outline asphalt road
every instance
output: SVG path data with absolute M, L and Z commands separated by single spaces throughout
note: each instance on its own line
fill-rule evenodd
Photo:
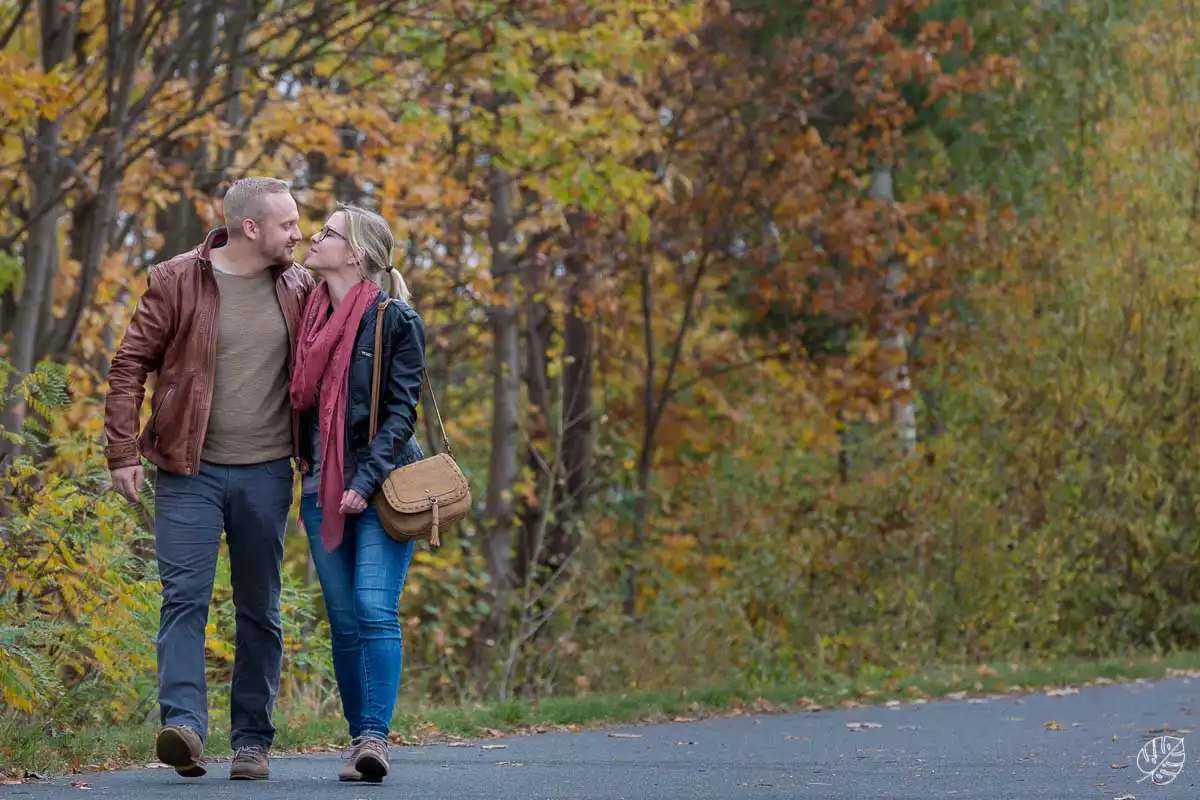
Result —
M 1191 735 L 1200 711 L 1200 680 L 1176 679 L 1157 682 L 1089 687 L 1074 694 L 1013 696 L 777 715 L 720 718 L 694 722 L 571 733 L 530 734 L 461 746 L 437 745 L 393 748 L 392 774 L 383 785 L 340 784 L 335 775 L 343 762 L 337 754 L 273 758 L 270 783 L 228 782 L 228 763 L 214 764 L 205 778 L 187 781 L 166 768 L 80 775 L 32 785 L 0 786 L 0 798 L 55 800 L 105 797 L 135 800 L 254 798 L 260 800 L 415 798 L 470 800 L 733 800 L 768 798 L 864 798 L 1099 799 L 1200 798 L 1200 735 Z M 1166 786 L 1144 778 L 1137 756 L 1144 745 L 1164 734 L 1182 737 L 1184 761 Z

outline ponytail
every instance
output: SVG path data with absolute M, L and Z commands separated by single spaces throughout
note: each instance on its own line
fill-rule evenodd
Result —
M 394 268 L 392 268 L 386 272 L 388 285 L 387 290 L 390 297 L 396 298 L 401 300 L 406 304 L 410 303 L 411 298 L 411 294 L 400 272 Z

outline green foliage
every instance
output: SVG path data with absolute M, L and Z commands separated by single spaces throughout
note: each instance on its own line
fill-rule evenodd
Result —
M 419 239 L 473 239 L 420 273 L 433 367 L 448 365 L 450 437 L 480 499 L 490 468 L 489 366 L 482 308 L 502 306 L 485 263 L 489 158 L 515 172 L 519 239 L 512 269 L 530 283 L 540 256 L 555 270 L 572 255 L 595 267 L 571 312 L 587 310 L 597 364 L 592 502 L 570 520 L 580 531 L 568 568 L 543 582 L 514 583 L 494 656 L 480 668 L 474 650 L 496 594 L 480 544 L 495 521 L 473 516 L 438 551 L 417 553 L 401 603 L 407 698 L 434 701 L 664 688 L 711 683 L 746 685 L 906 676 L 932 660 L 965 663 L 1200 647 L 1200 552 L 1193 510 L 1200 505 L 1200 444 L 1192 421 L 1200 372 L 1191 344 L 1200 338 L 1200 288 L 1192 272 L 1200 204 L 1195 27 L 1184 4 L 941 0 L 889 35 L 911 41 L 931 22 L 969 22 L 979 50 L 1019 60 L 1015 82 L 980 69 L 981 91 L 926 105 L 935 90 L 882 70 L 914 115 L 895 113 L 906 135 L 897 181 L 896 225 L 881 226 L 864 202 L 864 137 L 840 149 L 821 135 L 848 121 L 845 95 L 829 91 L 826 120 L 812 130 L 788 112 L 761 129 L 775 102 L 802 105 L 803 75 L 770 47 L 807 32 L 813 3 L 738 3 L 767 15 L 752 36 L 756 61 L 716 78 L 688 44 L 603 14 L 566 36 L 551 13 L 522 24 L 504 21 L 431 58 L 469 89 L 426 104 L 411 86 L 393 103 L 417 154 L 342 154 Z M 0 691 L 14 715 L 69 724 L 137 720 L 153 708 L 157 593 L 151 547 L 152 490 L 137 510 L 108 493 L 92 406 L 71 404 L 67 370 L 43 364 L 7 397 L 28 407 L 22 429 L 4 435 L 23 450 L 7 467 L 0 521 Z M 913 379 L 940 430 L 910 462 L 888 461 L 889 427 L 865 421 L 848 434 L 839 410 L 859 412 L 879 390 L 871 336 L 881 324 L 878 265 L 904 245 L 910 266 L 933 264 Z M 338 713 L 320 588 L 306 572 L 306 543 L 293 529 L 286 546 L 284 699 Z M 662 407 L 644 548 L 625 546 L 640 509 L 637 465 L 646 430 L 640 383 L 662 392 L 668 361 L 686 388 Z M 236 639 L 227 557 L 222 553 L 206 643 L 215 706 L 225 704 Z M 517 289 L 521 315 L 545 309 L 547 330 L 566 319 L 557 283 Z M 551 440 L 552 421 L 522 419 L 521 457 Z M 693 308 L 683 292 L 699 251 L 716 253 Z M 788 357 L 743 365 L 734 360 L 787 333 Z M 635 622 L 622 612 L 623 576 L 631 562 L 640 568 Z M 727 186 L 752 146 L 754 189 L 733 200 Z M 666 150 L 657 105 L 674 103 L 683 135 Z M 511 492 L 530 510 L 541 491 L 532 467 Z M 838 65 L 838 80 L 854 79 L 871 48 L 864 46 Z M 547 381 L 559 373 L 560 331 L 544 343 Z M 389 110 L 349 94 L 346 105 L 377 123 Z M 735 207 L 736 226 L 705 228 L 713 208 Z M 721 20 L 707 32 L 742 58 L 740 47 Z M 841 42 L 830 27 L 808 42 L 816 52 Z M 444 222 L 395 211 L 437 204 Z M 548 114 L 571 124 L 567 156 Z M 774 279 L 806 258 L 823 269 Z M 967 63 L 966 50 L 940 62 L 947 73 Z M 387 184 L 395 165 L 420 167 Z M 578 221 L 568 205 L 599 212 Z
M 0 250 L 0 293 L 11 290 L 20 290 L 24 280 L 24 271 L 21 262 L 10 251 Z

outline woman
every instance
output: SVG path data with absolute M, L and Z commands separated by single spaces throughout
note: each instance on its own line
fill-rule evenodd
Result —
M 385 533 L 372 500 L 390 471 L 424 457 L 413 433 L 424 367 L 424 325 L 418 314 L 407 303 L 410 295 L 400 274 L 391 267 L 395 242 L 389 225 L 380 215 L 349 205 L 341 205 L 315 235 L 305 264 L 319 280 L 304 309 L 295 355 L 290 397 L 300 413 L 302 491 L 300 515 L 309 540 L 330 624 L 334 670 L 351 739 L 348 764 L 338 776 L 343 780 L 382 781 L 389 771 L 388 736 L 400 678 L 402 650 L 398 605 L 415 544 L 396 542 Z M 382 358 L 377 434 L 369 439 L 373 358 Z M 381 353 L 374 353 L 375 324 L 380 305 L 389 295 L 394 298 L 384 311 Z

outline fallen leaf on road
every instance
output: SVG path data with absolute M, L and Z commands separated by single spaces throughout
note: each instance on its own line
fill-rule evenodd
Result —
M 489 745 L 484 745 L 480 748 L 483 750 L 493 750 L 506 749 L 507 745 L 497 744 L 493 744 Z
M 680 716 L 674 717 L 672 721 L 678 723 L 682 723 L 693 722 L 697 721 L 695 717 Z
M 4 778 L 0 780 L 0 785 L 23 785 L 24 781 L 20 779 L 16 778 Z
M 1072 687 L 1067 687 L 1063 688 L 1048 690 L 1045 694 L 1050 697 L 1054 697 L 1078 694 L 1079 693 L 1079 689 Z
M 964 700 L 967 696 L 967 692 L 963 691 L 956 691 L 958 692 L 953 692 L 946 695 L 947 699 L 954 700 Z
M 900 701 L 896 700 L 890 700 L 885 703 L 885 707 L 892 708 L 897 708 L 901 705 Z
M 643 737 L 639 734 L 617 733 L 608 733 L 609 738 L 622 739 L 639 739 Z
M 81 781 L 73 781 L 68 784 L 69 787 L 76 788 L 84 790 L 91 790 L 92 787 L 87 782 Z
M 466 742 L 452 742 L 447 744 L 448 747 L 460 747 L 464 748 L 474 746 L 470 743 Z
M 1054 731 L 1060 731 L 1064 729 L 1062 725 L 1058 722 L 1054 720 L 1051 720 L 1044 723 L 1043 724 L 1044 729 Z
M 1124 769 L 1128 767 L 1128 764 L 1124 764 L 1110 763 L 1110 768 L 1115 769 Z
M 854 731 L 870 729 L 877 729 L 882 728 L 882 725 L 878 723 L 866 722 L 847 722 L 845 724 L 847 729 Z
M 519 767 L 523 766 L 523 762 L 501 761 L 500 762 L 496 762 L 495 766 L 510 767 Z

